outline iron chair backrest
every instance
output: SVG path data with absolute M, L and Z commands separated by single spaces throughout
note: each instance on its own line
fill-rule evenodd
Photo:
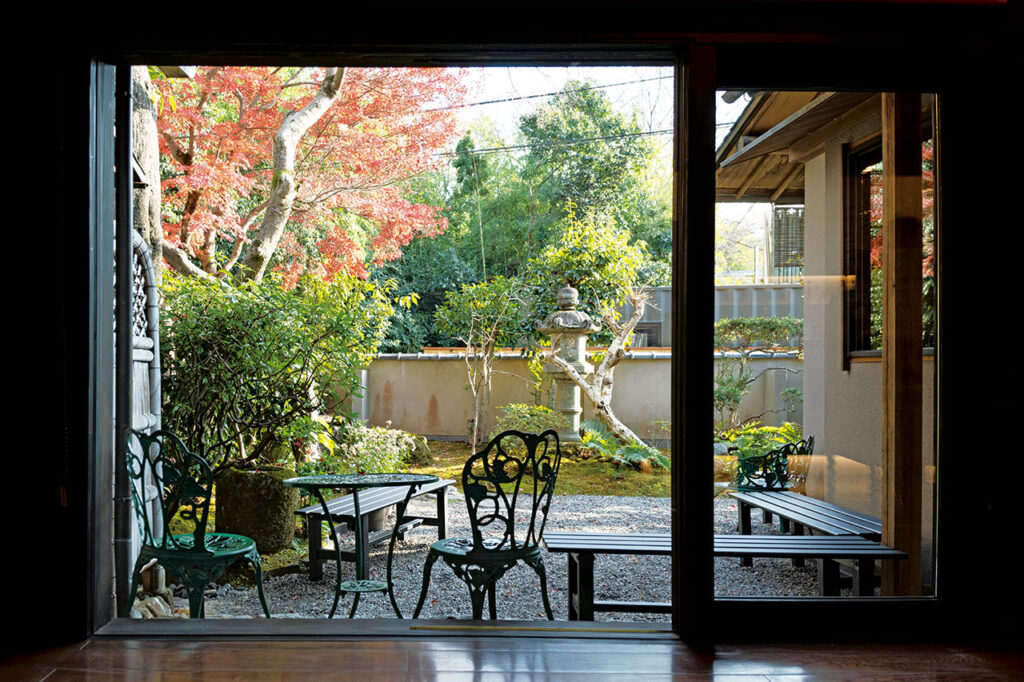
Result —
M 814 435 L 803 440 L 789 443 L 761 455 L 738 458 L 736 465 L 735 483 L 738 490 L 743 491 L 772 490 L 786 490 L 790 482 L 789 457 L 795 455 L 812 455 L 814 446 Z M 806 466 L 802 466 L 801 471 L 806 472 Z
M 513 551 L 528 552 L 537 548 L 541 540 L 560 464 L 561 454 L 557 432 L 549 429 L 538 435 L 514 431 L 505 431 L 491 440 L 484 450 L 470 457 L 464 466 L 462 481 L 472 529 L 474 555 Z M 527 522 L 523 510 L 516 510 L 522 498 L 529 499 L 530 515 Z
M 206 546 L 205 537 L 214 480 L 212 469 L 205 459 L 190 452 L 178 437 L 167 431 L 157 431 L 151 434 L 129 431 L 126 438 L 126 464 L 141 537 L 144 544 L 165 549 L 188 551 L 203 554 L 213 554 Z M 147 485 L 154 485 L 160 498 L 162 524 L 154 524 L 149 505 L 145 505 Z M 184 521 L 195 524 L 190 540 L 172 535 L 169 522 L 177 515 Z

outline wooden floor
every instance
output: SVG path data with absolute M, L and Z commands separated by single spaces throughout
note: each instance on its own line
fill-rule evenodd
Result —
M 100 637 L 74 645 L 0 660 L 0 680 L 250 680 L 254 679 L 297 680 L 503 680 L 507 679 L 552 680 L 689 680 L 704 679 L 754 681 L 839 680 L 995 680 L 1024 679 L 1024 658 L 1018 653 L 993 651 L 980 647 L 928 644 L 898 645 L 749 645 L 719 645 L 703 652 L 671 639 L 628 640 L 612 638 L 489 637 L 485 636 L 457 637 L 425 636 L 400 639 L 331 638 L 314 641 L 251 638 L 238 640 L 128 639 Z

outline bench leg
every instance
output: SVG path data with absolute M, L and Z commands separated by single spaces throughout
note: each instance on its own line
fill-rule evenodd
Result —
M 577 607 L 578 601 L 578 560 L 576 554 L 569 552 L 567 556 L 568 563 L 567 567 L 568 585 L 568 619 L 571 621 L 579 620 Z
M 764 524 L 768 525 L 772 523 L 772 519 L 773 517 L 771 512 L 765 509 L 763 510 L 762 519 Z
M 737 503 L 738 519 L 738 530 L 741 535 L 751 535 L 751 507 L 741 501 Z M 752 566 L 752 557 L 741 557 L 739 565 L 748 567 Z
M 840 587 L 839 564 L 835 560 L 824 558 L 818 558 L 818 574 L 819 596 L 839 596 L 840 592 Z
M 784 535 L 790 533 L 790 527 L 791 525 L 789 519 L 781 517 L 779 518 L 780 530 Z
M 569 584 L 568 597 L 568 612 L 569 620 L 594 620 L 593 563 L 595 556 L 591 553 L 578 553 L 568 552 L 568 580 Z
M 322 540 L 322 518 L 318 515 L 309 515 L 307 518 L 307 535 L 309 554 L 309 579 L 312 581 L 320 581 L 323 577 L 323 559 L 321 558 Z
M 369 554 L 369 516 L 363 513 L 358 520 L 358 531 L 361 535 L 359 546 L 359 550 L 362 556 L 360 565 L 356 565 L 358 569 L 357 580 L 366 580 L 370 563 Z
M 875 583 L 874 578 L 874 561 L 868 557 L 855 560 L 854 591 L 857 596 L 873 596 Z
M 804 525 L 796 523 L 792 523 L 792 534 L 798 536 L 804 535 Z M 800 558 L 792 558 L 792 566 L 797 567 L 804 567 L 804 559 Z
M 447 523 L 448 519 L 447 510 L 447 498 L 448 486 L 445 486 L 438 490 L 435 496 L 437 508 L 436 510 L 437 518 L 438 540 L 443 539 L 447 537 Z

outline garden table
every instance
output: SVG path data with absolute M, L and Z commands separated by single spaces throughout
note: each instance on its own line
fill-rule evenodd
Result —
M 362 592 L 383 592 L 388 594 L 393 608 L 398 618 L 403 618 L 395 598 L 392 577 L 392 558 L 401 520 L 415 490 L 423 485 L 438 482 L 438 476 L 408 473 L 369 473 L 365 474 L 343 474 L 310 476 L 286 479 L 284 485 L 305 490 L 320 502 L 329 525 L 334 544 L 337 562 L 335 596 L 329 618 L 333 618 L 342 592 L 356 594 L 348 618 L 354 617 Z M 354 494 L 361 488 L 408 486 L 408 492 L 397 508 L 397 519 L 388 548 L 387 580 L 358 579 L 343 582 L 341 578 L 342 557 L 334 523 L 323 494 L 324 490 L 348 490 L 353 492 L 355 517 L 360 518 L 358 496 Z M 366 569 L 363 565 L 362 534 L 356 531 L 356 576 L 366 575 Z

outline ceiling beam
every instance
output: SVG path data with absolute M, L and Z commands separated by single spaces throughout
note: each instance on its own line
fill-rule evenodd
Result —
M 759 178 L 762 170 L 770 158 L 768 154 L 759 159 L 752 169 L 746 176 L 740 186 L 735 195 L 737 199 L 741 198 L 751 186 L 755 180 Z
M 771 196 L 771 201 L 774 202 L 781 196 L 803 168 L 803 163 L 791 163 L 791 168 L 782 181 L 777 187 Z

